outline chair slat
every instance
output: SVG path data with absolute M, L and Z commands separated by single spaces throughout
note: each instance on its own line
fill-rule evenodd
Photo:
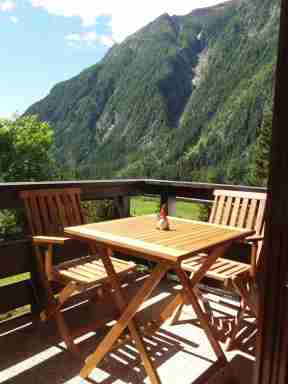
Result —
M 53 232 L 48 234 L 52 234 L 56 235 L 61 233 L 62 235 L 63 231 L 63 226 L 61 222 L 61 220 L 58 214 L 56 203 L 56 202 L 53 195 L 47 195 L 46 199 L 48 210 L 51 220 L 51 231 Z M 62 227 L 62 231 L 61 229 L 60 227 Z
M 266 200 L 261 200 L 259 204 L 258 212 L 256 220 L 255 231 L 256 229 L 256 235 L 262 235 L 264 231 L 264 214 L 266 202 Z
M 255 227 L 254 224 L 256 218 L 258 201 L 256 199 L 252 199 L 249 206 L 247 220 L 246 227 L 251 229 Z
M 79 266 L 70 268 L 67 270 L 70 272 L 72 272 L 89 279 L 93 280 L 98 279 L 99 275 L 95 274 L 91 273 L 93 272 L 88 272 L 84 267 L 84 270 L 80 264 Z
M 37 232 L 34 222 L 33 217 L 31 206 L 31 200 L 32 199 L 28 198 L 24 200 L 24 204 L 27 217 L 28 221 L 29 230 L 31 231 L 31 234 L 36 234 Z
M 73 212 L 77 222 L 84 224 L 83 215 L 81 213 L 80 204 L 80 200 L 78 200 L 77 195 L 73 193 L 71 193 L 70 196 L 73 208 Z
M 61 270 L 60 275 L 62 275 L 66 277 L 66 278 L 70 280 L 74 280 L 79 282 L 89 284 L 91 280 L 91 279 L 88 278 L 84 276 L 80 275 L 79 274 L 69 270 Z
M 66 213 L 64 208 L 63 203 L 61 199 L 61 195 L 56 195 L 55 198 L 56 205 L 61 224 L 64 227 L 68 226 L 68 222 L 66 218 Z
M 240 201 L 241 200 L 240 197 L 236 197 L 233 204 L 233 208 L 232 210 L 231 217 L 229 225 L 234 226 L 236 226 L 237 220 L 239 215 Z
M 226 225 L 228 225 L 230 216 L 231 214 L 232 204 L 233 198 L 230 196 L 229 196 L 226 201 L 225 203 L 223 216 L 221 222 L 221 224 Z
M 46 200 L 45 196 L 41 195 L 39 196 L 38 197 L 38 202 L 41 213 L 43 226 L 43 232 L 46 233 L 51 233 L 51 226 L 49 218 L 47 209 Z
M 234 276 L 250 268 L 250 266 L 241 264 L 239 263 L 238 265 L 238 263 L 232 266 L 231 266 L 230 270 L 225 272 L 224 274 L 226 278 L 229 278 Z
M 94 274 L 99 276 L 103 276 L 103 273 L 107 274 L 106 273 L 105 268 L 104 270 L 96 267 L 98 266 L 96 265 L 95 264 L 91 262 L 92 263 L 87 263 L 83 266 L 86 270 L 92 272 L 90 273 L 94 273 Z
M 33 212 L 32 219 L 34 223 L 34 227 L 37 234 L 42 234 L 44 233 L 44 229 L 42 225 L 41 214 L 40 216 L 39 206 L 37 202 L 36 196 L 31 196 L 30 201 L 30 205 L 31 209 Z
M 225 260 L 224 263 L 222 259 L 218 259 L 209 269 L 209 271 L 219 270 L 217 269 L 220 268 L 222 266 L 229 264 L 228 260 Z
M 219 224 L 221 223 L 221 219 L 223 214 L 223 209 L 225 201 L 225 196 L 220 196 L 218 204 L 216 210 L 214 221 L 215 224 Z
M 240 212 L 237 225 L 235 226 L 243 228 L 247 226 L 245 226 L 245 221 L 247 213 L 247 211 L 249 200 L 248 198 L 244 198 L 241 203 L 240 210 Z
M 217 189 L 219 190 L 215 190 L 213 194 L 215 196 L 220 196 L 225 195 L 226 197 L 230 196 L 236 198 L 236 197 L 243 198 L 260 200 L 261 199 L 266 199 L 266 194 L 263 192 L 255 192 L 245 191 L 233 190 L 221 189 Z
M 216 195 L 213 203 L 212 208 L 210 215 L 209 220 L 210 223 L 214 223 L 215 222 L 215 218 L 216 212 L 219 202 L 219 197 L 217 196 Z
M 222 265 L 221 265 L 212 272 L 214 272 L 219 274 L 223 274 L 226 271 L 232 270 L 230 269 L 234 266 L 232 261 L 231 263 L 230 260 L 226 260 L 228 259 L 224 260 L 223 259 Z
M 78 194 L 79 195 L 75 195 L 75 199 L 77 204 L 77 211 L 79 214 L 81 219 L 81 223 L 84 224 L 86 224 L 87 220 L 86 221 L 86 217 L 83 210 L 82 211 L 81 206 L 80 195 Z
M 66 214 L 68 225 L 68 226 L 72 226 L 76 224 L 77 224 L 77 219 L 76 219 L 73 207 L 73 205 L 70 194 L 66 194 L 62 196 L 62 198 L 64 203 Z

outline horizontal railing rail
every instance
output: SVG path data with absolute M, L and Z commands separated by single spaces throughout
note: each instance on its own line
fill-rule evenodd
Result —
M 84 200 L 92 200 L 108 198 L 112 198 L 118 196 L 124 196 L 144 194 L 163 195 L 167 195 L 181 197 L 188 197 L 203 200 L 212 200 L 214 189 L 225 189 L 247 191 L 262 192 L 266 190 L 265 188 L 248 186 L 223 184 L 201 183 L 176 181 L 145 179 L 127 179 L 123 180 L 88 180 L 66 181 L 32 182 L 0 183 L 0 209 L 20 208 L 22 204 L 18 196 L 19 191 L 37 189 L 80 187 L 82 192 L 81 197 Z
M 0 209 L 10 209 L 22 207 L 22 202 L 19 198 L 19 192 L 24 190 L 43 189 L 53 189 L 75 187 L 81 187 L 81 198 L 84 200 L 93 200 L 117 197 L 118 196 L 127 196 L 141 193 L 144 183 L 142 180 L 102 180 L 98 181 L 82 180 L 78 181 L 60 181 L 38 182 L 34 182 L 0 183 Z
M 25 190 L 56 188 L 81 187 L 81 199 L 86 200 L 113 199 L 118 198 L 118 203 L 125 205 L 122 211 L 123 216 L 129 215 L 129 208 L 127 211 L 127 197 L 141 195 L 150 195 L 159 196 L 162 202 L 167 202 L 169 214 L 175 214 L 176 198 L 205 203 L 211 202 L 213 198 L 213 191 L 216 189 L 226 189 L 246 191 L 263 192 L 265 188 L 245 186 L 174 181 L 143 179 L 131 179 L 127 180 L 86 180 L 68 181 L 34 182 L 0 183 L 0 209 L 16 209 L 22 207 L 22 203 L 19 197 L 19 192 Z M 6 312 L 27 304 L 35 304 L 33 293 L 33 284 L 29 280 L 17 282 L 10 284 L 1 284 L 2 279 L 6 279 L 15 275 L 32 272 L 32 281 L 35 273 L 32 254 L 32 248 L 29 239 L 25 239 L 17 241 L 0 241 L 0 255 L 1 259 L 0 270 L 0 315 Z M 5 300 L 1 298 L 5 296 Z

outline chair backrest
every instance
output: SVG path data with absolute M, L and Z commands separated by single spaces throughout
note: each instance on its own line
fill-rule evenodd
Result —
M 29 228 L 32 235 L 63 235 L 64 227 L 69 226 L 85 224 L 86 221 L 80 206 L 80 188 L 66 188 L 64 189 L 56 189 L 36 190 L 24 191 L 20 192 L 20 198 L 24 200 L 24 202 Z
M 266 201 L 266 193 L 256 192 L 250 192 L 226 190 L 214 190 L 214 200 L 209 220 L 210 223 L 226 225 L 243 228 L 251 229 L 255 229 L 255 236 L 264 236 L 264 230 L 265 209 Z M 261 251 L 262 242 L 258 248 L 257 259 Z
M 247 192 L 227 190 L 214 190 L 214 200 L 209 220 L 210 223 L 225 225 L 256 230 L 255 231 L 257 236 L 262 236 L 264 232 L 264 215 L 266 200 L 266 193 L 254 192 Z

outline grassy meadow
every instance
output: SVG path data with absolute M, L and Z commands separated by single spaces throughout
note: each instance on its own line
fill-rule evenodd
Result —
M 160 202 L 159 198 L 139 196 L 140 197 L 135 197 L 131 198 L 130 205 L 130 212 L 133 216 L 149 214 L 158 213 L 160 208 Z M 188 219 L 199 219 L 201 212 L 201 205 L 196 203 L 180 201 L 176 201 L 176 213 L 177 217 Z

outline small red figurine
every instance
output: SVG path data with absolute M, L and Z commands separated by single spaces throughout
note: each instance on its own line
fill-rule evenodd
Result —
M 163 204 L 161 207 L 159 217 L 159 219 L 157 223 L 157 228 L 161 230 L 169 230 L 169 222 L 167 218 L 166 208 L 166 204 Z

